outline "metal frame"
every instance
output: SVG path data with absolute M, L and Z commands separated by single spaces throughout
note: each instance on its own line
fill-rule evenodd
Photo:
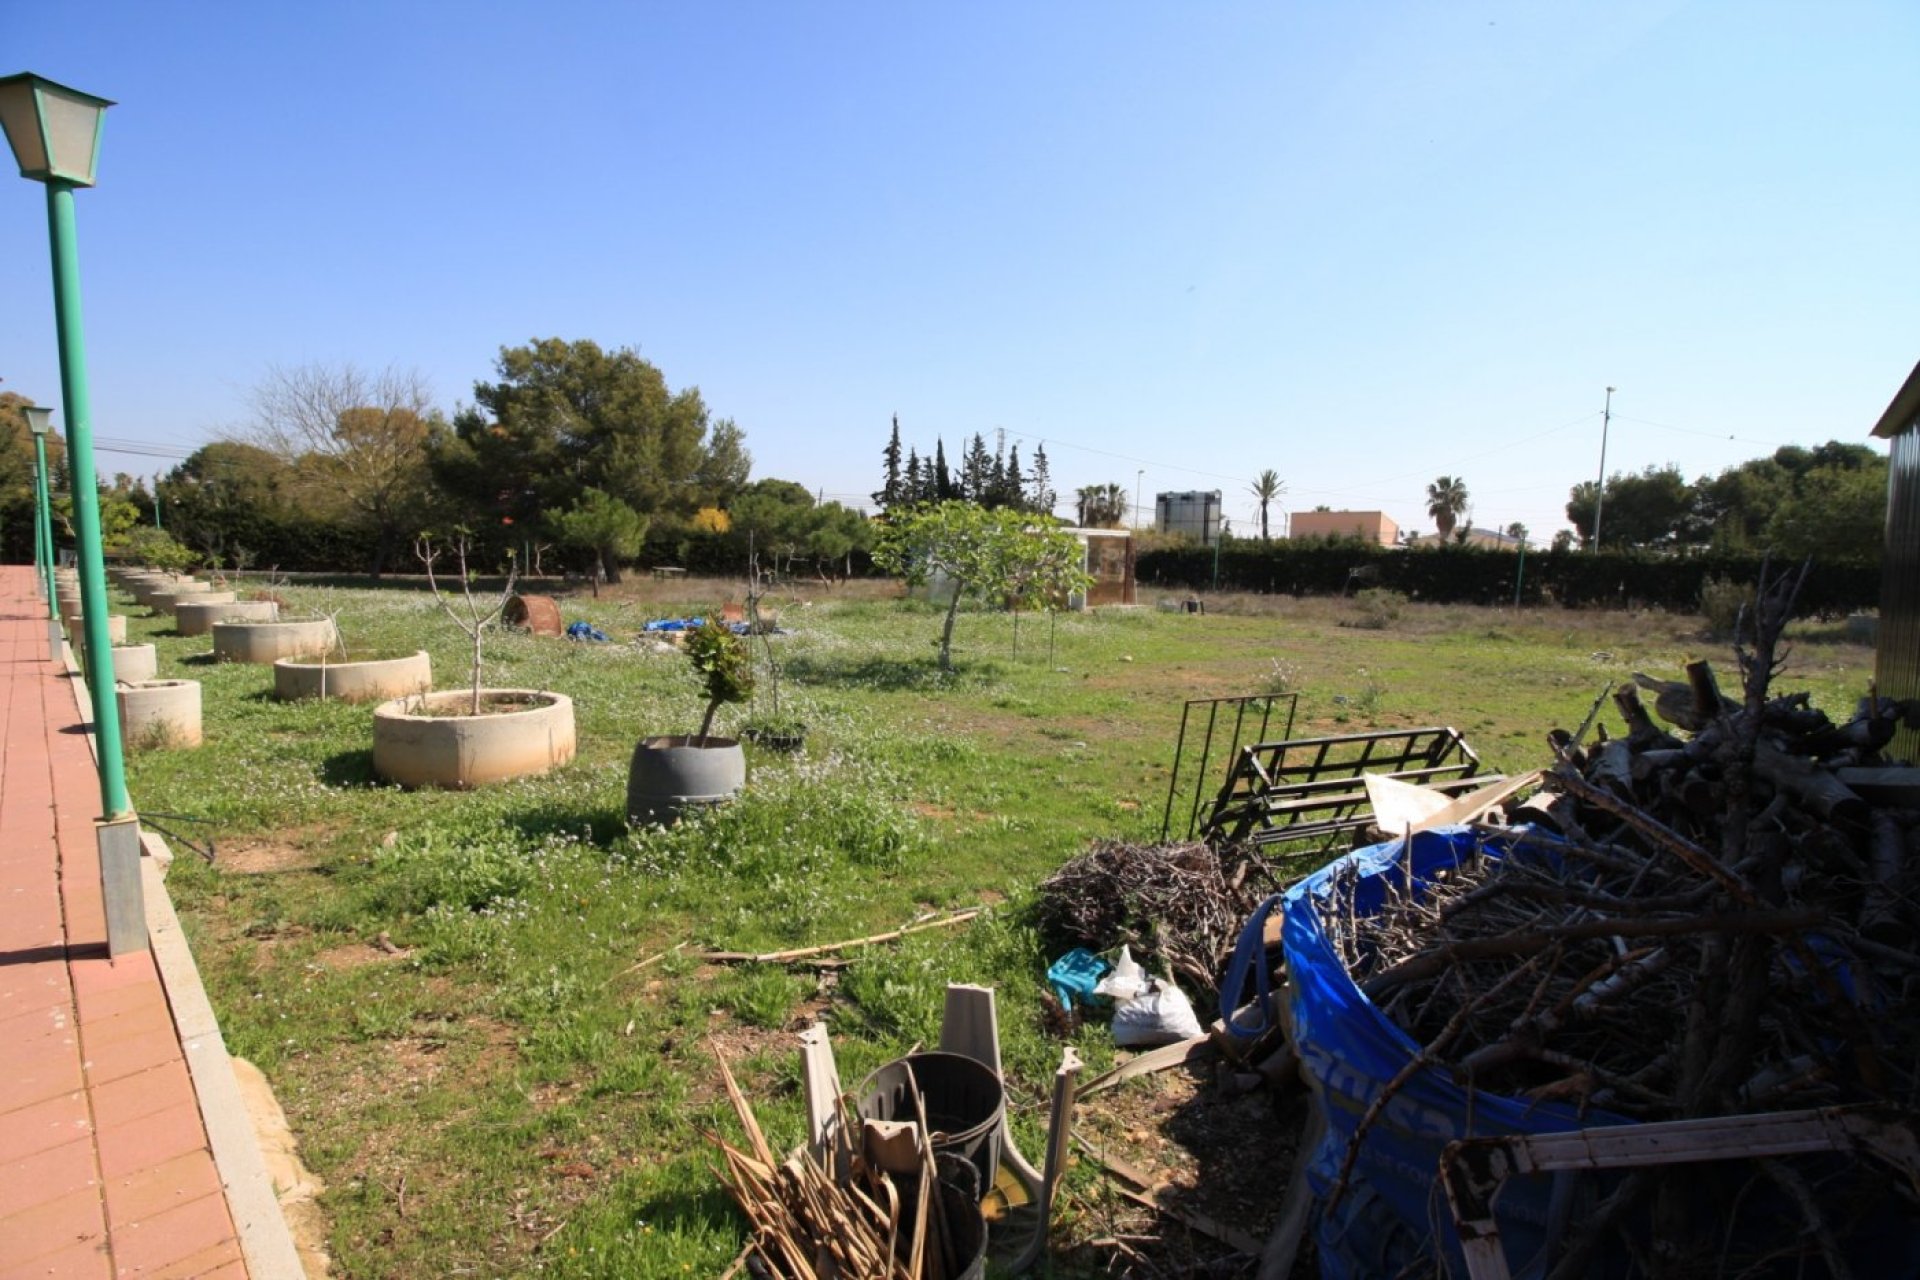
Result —
M 1252 734 L 1253 741 L 1268 741 L 1275 702 L 1285 699 L 1287 705 L 1285 724 L 1279 733 L 1283 738 L 1291 734 L 1297 710 L 1298 693 L 1279 694 L 1260 694 L 1208 699 L 1190 699 L 1183 704 L 1179 734 L 1160 835 L 1161 842 L 1167 841 L 1171 827 L 1171 815 L 1178 788 L 1190 722 L 1197 708 L 1206 708 L 1206 726 L 1194 775 L 1194 792 L 1184 839 L 1194 839 L 1217 726 L 1222 709 L 1231 706 L 1233 710 L 1232 736 L 1227 751 L 1230 760 L 1236 757 L 1240 749 L 1250 708 L 1260 702 L 1258 729 Z
M 1482 763 L 1457 730 L 1442 725 L 1280 741 L 1262 741 L 1241 748 L 1200 832 L 1208 842 L 1266 844 L 1297 840 L 1326 839 L 1367 826 L 1372 817 L 1363 775 L 1381 774 L 1455 796 L 1503 777 L 1481 772 Z
M 1505 1178 L 1517 1174 L 1610 1169 L 1845 1151 L 1878 1157 L 1920 1188 L 1920 1141 L 1911 1127 L 1867 1109 L 1829 1108 L 1812 1110 L 1593 1128 L 1546 1134 L 1456 1140 L 1443 1149 L 1439 1171 L 1472 1280 L 1510 1280 L 1511 1275 L 1494 1217 L 1493 1203 Z

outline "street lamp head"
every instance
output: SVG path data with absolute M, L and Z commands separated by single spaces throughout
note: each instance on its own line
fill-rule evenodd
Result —
M 21 73 L 0 78 L 0 127 L 4 129 L 23 177 L 80 188 L 93 185 L 105 109 L 114 104 L 108 100 L 87 94 L 31 73 Z
M 52 412 L 51 408 L 36 406 L 23 406 L 20 411 L 25 417 L 32 434 L 36 436 L 47 436 L 50 432 L 50 421 Z

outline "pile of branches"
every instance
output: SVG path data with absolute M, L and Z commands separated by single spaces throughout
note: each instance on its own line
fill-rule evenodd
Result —
M 1222 965 L 1251 910 L 1278 887 L 1267 864 L 1250 850 L 1234 847 L 1217 850 L 1203 843 L 1146 845 L 1115 841 L 1097 841 L 1040 885 L 1037 912 L 1042 934 L 1054 945 L 1104 951 L 1126 944 L 1145 967 L 1186 979 L 1190 989 L 1215 993 Z
M 1849 723 L 1836 726 L 1802 695 L 1773 698 L 1768 687 L 1785 657 L 1779 640 L 1804 571 L 1763 582 L 1737 647 L 1742 698 L 1724 697 L 1708 663 L 1689 663 L 1684 682 L 1646 679 L 1609 691 L 1627 736 L 1610 738 L 1595 722 L 1604 697 L 1577 732 L 1550 735 L 1557 756 L 1541 794 L 1513 815 L 1533 830 L 1483 832 L 1503 856 L 1478 853 L 1417 893 L 1396 889 L 1380 912 L 1358 917 L 1336 892 L 1324 923 L 1362 991 L 1423 1048 L 1414 1065 L 1442 1065 L 1466 1086 L 1604 1111 L 1603 1119 L 1670 1120 L 1872 1103 L 1909 1115 L 1920 1103 L 1920 812 L 1871 802 L 1849 785 L 1920 707 L 1869 696 Z M 1795 1242 L 1771 1245 L 1773 1262 L 1800 1248 L 1845 1275 L 1837 1242 L 1863 1213 L 1884 1211 L 1891 1181 L 1881 1171 L 1833 1173 L 1816 1185 L 1777 1159 L 1711 1175 L 1698 1165 L 1629 1174 L 1584 1228 L 1583 1248 L 1631 1219 L 1677 1257 L 1725 1259 L 1726 1224 L 1710 1196 L 1745 1196 L 1757 1185 Z M 1644 708 L 1641 691 L 1651 690 L 1665 729 Z

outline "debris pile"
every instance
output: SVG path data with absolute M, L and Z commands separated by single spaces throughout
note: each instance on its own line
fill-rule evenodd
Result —
M 1057 943 L 1104 951 L 1128 944 L 1147 967 L 1189 980 L 1195 990 L 1216 993 L 1219 973 L 1249 912 L 1278 887 L 1268 864 L 1249 848 L 1233 847 L 1217 850 L 1201 843 L 1146 845 L 1117 841 L 1099 841 L 1040 884 L 1037 917 L 1043 934 Z
M 1707 662 L 1688 663 L 1685 681 L 1637 680 L 1610 692 L 1628 736 L 1561 732 L 1551 735 L 1557 759 L 1541 794 L 1512 814 L 1533 830 L 1491 829 L 1460 865 L 1410 890 L 1404 877 L 1388 877 L 1385 902 L 1356 905 L 1357 875 L 1323 902 L 1319 922 L 1363 994 L 1423 1048 L 1376 1100 L 1349 1141 L 1334 1196 L 1346 1187 L 1367 1131 L 1416 1069 L 1437 1064 L 1477 1090 L 1570 1104 L 1598 1125 L 1869 1104 L 1906 1110 L 1920 1104 L 1920 919 L 1920 830 L 1915 771 L 1889 768 L 1878 752 L 1920 707 L 1869 697 L 1846 725 L 1835 725 L 1802 695 L 1770 697 L 1778 641 L 1798 583 L 1763 580 L 1759 609 L 1738 649 L 1743 699 L 1724 697 Z M 1751 1208 L 1769 1205 L 1806 1253 L 1843 1266 L 1835 1243 L 1869 1211 L 1885 1211 L 1888 1179 L 1834 1171 L 1816 1186 L 1781 1161 L 1761 1161 L 1724 1185 L 1692 1166 L 1628 1176 L 1578 1233 L 1585 1248 L 1616 1226 L 1651 1213 L 1654 1233 L 1677 1258 L 1729 1247 L 1725 1216 L 1710 1210 L 1710 1197 L 1764 1188 Z M 1641 702 L 1642 689 L 1654 693 L 1654 711 L 1685 738 L 1660 726 Z

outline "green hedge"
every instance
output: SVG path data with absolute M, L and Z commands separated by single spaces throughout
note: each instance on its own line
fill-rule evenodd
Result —
M 1337 594 L 1370 586 L 1388 587 L 1419 601 L 1489 605 L 1512 604 L 1521 557 L 1518 552 L 1468 547 L 1404 550 L 1338 542 L 1229 544 L 1218 551 L 1218 589 L 1301 595 Z M 1697 609 L 1703 582 L 1711 576 L 1752 583 L 1762 562 L 1758 556 L 1716 555 L 1684 556 L 1550 551 L 1526 554 L 1520 600 L 1527 604 L 1555 603 L 1576 607 Z M 1831 616 L 1878 606 L 1881 573 L 1878 563 L 1818 564 L 1801 595 L 1801 612 Z M 1215 584 L 1215 555 L 1211 548 L 1183 548 L 1143 552 L 1135 570 L 1140 583 L 1165 588 L 1208 589 Z

